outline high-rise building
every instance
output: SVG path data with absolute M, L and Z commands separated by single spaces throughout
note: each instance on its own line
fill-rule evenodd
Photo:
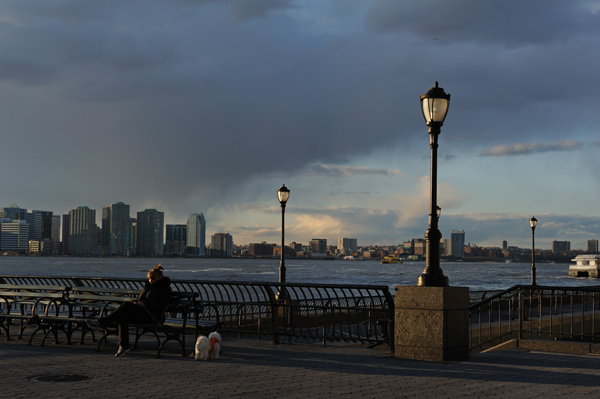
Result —
M 503 250 L 507 250 L 508 248 L 507 242 L 508 241 L 504 240 L 502 242 L 502 248 Z
M 327 250 L 327 240 L 325 239 L 314 239 L 314 238 L 310 241 L 311 251 L 314 257 L 315 256 L 326 256 Z
M 268 244 L 265 242 L 261 242 L 263 243 L 250 243 L 249 246 L 249 255 L 258 257 L 265 256 L 273 256 L 273 248 L 276 247 L 276 244 Z
M 61 216 L 59 215 L 53 215 L 52 218 L 52 224 L 51 235 L 50 239 L 54 241 L 55 242 L 60 242 L 61 226 Z
M 101 246 L 105 247 L 109 247 L 110 245 L 110 207 L 102 207 L 102 216 L 101 227 L 102 231 L 101 236 Z
M 587 252 L 591 254 L 599 253 L 598 252 L 598 240 L 594 239 L 587 241 Z
M 205 236 L 206 224 L 205 219 L 202 213 L 193 213 L 188 217 L 187 228 L 187 237 L 186 244 L 188 248 L 188 253 L 192 255 L 205 256 Z
M 463 229 L 463 231 L 455 230 L 451 230 L 451 252 L 450 254 L 456 257 L 464 257 L 464 251 L 465 233 Z
M 155 209 L 147 209 L 142 212 L 137 212 L 137 255 L 154 257 L 155 256 L 162 256 L 164 251 L 163 247 L 164 217 L 164 212 L 160 212 Z
M 556 241 L 556 240 L 552 242 L 552 252 L 555 253 L 560 253 L 568 251 L 570 251 L 570 241 Z
M 25 214 L 25 219 L 29 226 L 29 236 L 30 240 L 38 240 L 42 239 L 43 220 L 41 212 L 37 212 L 30 210 Z
M 227 233 L 217 233 L 212 236 L 211 243 L 211 256 L 224 257 L 231 257 L 233 254 L 233 243 L 232 236 Z
M 340 253 L 344 255 L 350 255 L 354 252 L 356 252 L 358 248 L 357 243 L 357 239 L 355 238 L 348 238 L 344 237 L 346 238 L 338 238 L 337 241 L 337 248 Z
M 27 210 L 20 207 L 13 203 L 10 207 L 2 208 L 0 208 L 0 218 L 8 218 L 12 220 L 25 220 L 25 215 L 27 212 Z
M 109 254 L 113 256 L 128 256 L 130 243 L 129 244 L 130 232 L 130 206 L 123 203 L 124 202 L 119 202 L 110 206 L 109 218 L 110 222 L 109 227 Z M 103 238 L 105 234 L 103 230 Z
M 63 214 L 62 217 L 62 253 L 65 255 L 69 255 L 70 232 L 70 214 Z
M 77 256 L 85 256 L 90 254 L 96 245 L 97 241 L 96 211 L 86 206 L 79 206 L 78 208 L 70 211 L 69 246 L 69 254 Z
M 166 234 L 165 255 L 184 255 L 185 253 L 186 242 L 187 232 L 187 224 L 166 224 Z
M 451 239 L 446 238 L 442 238 L 441 240 L 440 238 L 440 255 L 450 255 L 451 249 Z
M 24 253 L 28 252 L 29 246 L 29 226 L 26 220 L 13 220 L 9 218 L 0 218 L 0 249 Z

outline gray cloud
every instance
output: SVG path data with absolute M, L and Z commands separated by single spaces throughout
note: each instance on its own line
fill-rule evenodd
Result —
M 366 15 L 366 26 L 373 31 L 382 33 L 395 32 L 409 33 L 428 40 L 434 40 L 446 43 L 453 42 L 474 42 L 487 45 L 498 44 L 512 47 L 543 43 L 547 44 L 556 41 L 568 41 L 580 32 L 588 34 L 597 34 L 599 30 L 600 15 L 589 1 L 571 1 L 567 3 L 561 0 L 535 0 L 524 3 L 517 0 L 508 0 L 500 2 L 492 0 L 482 0 L 475 4 L 468 0 L 459 0 L 450 2 L 442 0 L 424 0 L 417 2 L 407 3 L 390 0 L 379 0 Z
M 345 1 L 317 6 L 285 1 L 139 0 L 111 0 L 89 3 L 76 0 L 7 0 L 0 4 L 0 115 L 3 129 L 0 168 L 3 203 L 64 212 L 78 205 L 103 206 L 122 200 L 133 208 L 155 207 L 166 211 L 169 219 L 181 220 L 188 213 L 218 206 L 259 201 L 265 176 L 289 179 L 291 187 L 296 173 L 332 177 L 401 175 L 413 157 L 429 158 L 427 132 L 419 110 L 418 97 L 437 80 L 452 96 L 452 105 L 441 137 L 445 150 L 455 153 L 468 146 L 487 147 L 501 137 L 503 142 L 564 140 L 566 132 L 592 132 L 598 123 L 598 101 L 589 77 L 596 76 L 600 53 L 589 50 L 597 43 L 596 16 L 575 2 L 492 3 L 485 1 L 477 8 L 470 2 L 377 2 L 365 16 L 366 3 Z M 346 167 L 358 156 L 375 158 L 382 148 L 396 151 L 401 166 L 381 164 L 379 168 Z M 317 22 L 336 27 L 346 21 L 358 21 L 338 29 L 313 28 Z M 376 33 L 400 32 L 399 36 L 361 32 L 361 20 Z M 435 6 L 443 12 L 430 14 L 427 8 Z M 546 30 L 554 16 L 554 27 Z
M 518 143 L 510 145 L 501 145 L 486 149 L 482 149 L 479 154 L 482 156 L 502 156 L 525 155 L 537 153 L 564 151 L 571 151 L 583 149 L 584 144 L 578 141 L 566 140 L 567 141 L 548 143 Z
M 342 166 L 312 163 L 304 169 L 303 174 L 310 176 L 319 176 L 342 177 L 349 177 L 361 175 L 369 175 L 373 176 L 377 175 L 390 176 L 396 176 L 405 177 L 401 171 L 394 169 L 373 168 L 349 166 Z

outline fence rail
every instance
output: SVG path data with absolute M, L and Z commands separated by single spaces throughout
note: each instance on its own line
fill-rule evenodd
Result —
M 275 342 L 296 339 L 318 340 L 322 342 L 341 341 L 364 343 L 373 345 L 388 344 L 393 350 L 394 301 L 387 286 L 372 285 L 308 284 L 200 281 L 194 280 L 170 280 L 174 290 L 195 292 L 199 293 L 199 303 L 209 303 L 215 305 L 223 325 L 220 332 L 241 335 L 255 335 L 259 337 L 270 337 Z M 0 276 L 0 283 L 77 286 L 140 289 L 144 287 L 147 279 L 100 278 L 53 276 Z
M 515 338 L 523 338 L 593 342 L 600 341 L 600 287 L 564 287 L 542 286 L 514 286 L 470 306 L 471 328 L 471 352 L 479 352 Z

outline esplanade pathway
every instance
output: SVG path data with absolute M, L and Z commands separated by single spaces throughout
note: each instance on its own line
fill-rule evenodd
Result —
M 95 345 L 65 345 L 27 346 L 24 340 L 6 341 L 0 336 L 0 398 L 262 398 L 398 398 L 402 397 L 435 398 L 474 397 L 488 398 L 497 397 L 543 398 L 566 397 L 598 397 L 600 393 L 600 357 L 510 350 L 473 355 L 465 362 L 434 363 L 393 358 L 386 349 L 369 349 L 337 344 L 324 346 L 312 343 L 274 345 L 267 340 L 223 338 L 223 354 L 218 361 L 197 362 L 191 357 L 181 357 L 175 344 L 166 347 L 162 358 L 156 359 L 148 341 L 143 348 L 132 351 L 122 358 L 115 358 L 116 344 L 105 344 L 101 353 L 95 352 Z

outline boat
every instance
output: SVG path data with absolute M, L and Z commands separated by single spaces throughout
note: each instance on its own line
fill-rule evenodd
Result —
M 403 263 L 403 262 L 400 258 L 391 256 L 387 256 L 381 259 L 381 261 L 382 264 L 388 264 Z
M 600 277 L 600 255 L 579 255 L 571 261 L 576 262 L 576 265 L 570 265 L 568 272 L 569 277 L 593 277 L 597 278 Z

